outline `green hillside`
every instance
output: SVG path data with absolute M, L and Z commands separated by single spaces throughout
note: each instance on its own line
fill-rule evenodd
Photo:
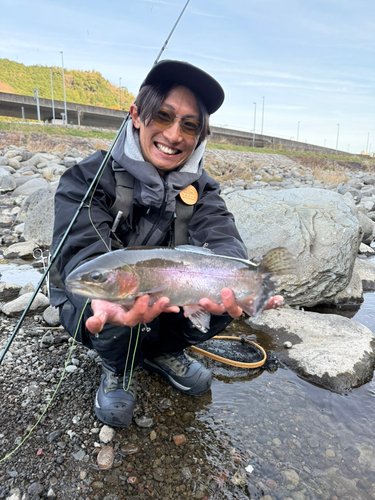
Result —
M 63 101 L 63 91 L 62 68 L 36 65 L 29 66 L 5 59 L 0 59 L 0 92 L 4 92 L 30 96 L 34 95 L 35 87 L 38 87 L 38 93 L 40 98 L 51 99 L 51 91 L 50 68 L 52 71 L 53 95 L 54 100 Z M 119 88 L 103 78 L 99 72 L 93 71 L 84 71 L 64 69 L 65 81 L 66 100 L 70 102 L 116 109 L 120 109 L 120 99 L 121 101 L 121 109 L 128 110 L 135 97 L 124 87 L 121 88 L 121 96 Z

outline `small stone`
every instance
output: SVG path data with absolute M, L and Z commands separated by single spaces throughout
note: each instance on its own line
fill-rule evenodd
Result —
M 80 471 L 80 479 L 82 480 L 86 478 L 87 476 L 87 472 L 85 471 Z
M 113 428 L 106 425 L 104 425 L 100 431 L 99 436 L 100 441 L 106 444 L 107 444 L 113 440 L 116 434 L 115 430 Z
M 107 470 L 111 468 L 113 464 L 114 458 L 114 451 L 112 447 L 110 446 L 105 446 L 99 453 L 97 457 L 97 461 L 99 468 L 103 470 Z
M 155 431 L 153 430 L 150 434 L 150 440 L 153 441 L 155 440 L 157 436 Z
M 177 435 L 173 436 L 173 440 L 176 446 L 181 446 L 186 444 L 187 442 L 187 441 L 186 437 L 182 434 L 181 435 Z
M 55 492 L 54 492 L 53 488 L 50 488 L 47 493 L 47 497 L 50 498 L 55 498 L 56 496 Z
M 86 457 L 86 454 L 84 450 L 79 450 L 78 452 L 74 453 L 72 453 L 72 455 L 75 459 L 79 461 L 83 461 Z
M 40 495 L 43 491 L 44 488 L 43 487 L 40 483 L 36 482 L 34 483 L 32 483 L 27 490 L 30 495 Z
M 57 430 L 53 431 L 49 434 L 48 433 L 47 439 L 46 437 L 48 443 L 51 443 L 56 439 L 62 435 L 62 431 L 60 430 Z
M 245 469 L 248 473 L 252 473 L 254 471 L 254 467 L 252 465 L 248 465 Z
M 128 443 L 130 444 L 123 445 L 120 449 L 120 451 L 122 454 L 129 455 L 137 453 L 140 451 L 140 446 L 136 444 Z
M 327 449 L 326 452 L 326 456 L 330 458 L 334 458 L 335 456 L 335 452 L 331 449 Z
M 285 341 L 287 342 L 284 342 L 283 346 L 288 349 L 290 349 L 292 347 L 292 343 L 289 341 Z
M 150 428 L 153 424 L 153 419 L 144 415 L 143 416 L 136 418 L 135 417 L 135 422 L 138 427 L 145 428 Z
M 138 478 L 134 476 L 130 476 L 127 480 L 128 483 L 132 485 L 137 485 L 139 482 Z
M 246 485 L 247 483 L 247 479 L 246 474 L 242 474 L 238 471 L 237 471 L 230 480 L 232 484 L 233 484 L 237 486 Z
M 104 483 L 100 481 L 94 481 L 91 485 L 92 488 L 98 489 L 102 489 L 104 487 Z

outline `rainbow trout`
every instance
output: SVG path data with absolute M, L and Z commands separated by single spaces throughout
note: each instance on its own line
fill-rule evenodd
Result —
M 164 295 L 170 299 L 170 304 L 183 307 L 185 314 L 200 331 L 205 332 L 209 329 L 210 315 L 199 304 L 200 299 L 207 298 L 216 303 L 221 303 L 220 291 L 228 286 L 234 292 L 236 303 L 249 315 L 256 316 L 262 311 L 268 300 L 274 293 L 276 285 L 269 277 L 274 274 L 294 274 L 296 268 L 295 259 L 286 248 L 277 248 L 270 251 L 265 255 L 259 264 L 243 259 L 217 255 L 208 249 L 185 245 L 176 248 L 150 247 L 129 248 L 104 254 L 80 266 L 70 273 L 66 280 L 66 289 L 72 293 L 95 299 L 99 299 L 117 303 L 129 308 L 133 305 L 136 298 L 148 293 L 151 304 Z

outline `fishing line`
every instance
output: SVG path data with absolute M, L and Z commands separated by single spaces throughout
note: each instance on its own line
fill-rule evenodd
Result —
M 37 421 L 34 425 L 29 432 L 17 446 L 17 447 L 4 457 L 0 459 L 0 463 L 1 463 L 12 456 L 26 441 L 31 435 L 34 430 L 38 425 L 48 410 L 51 405 L 64 378 L 66 371 L 73 349 L 78 330 L 85 310 L 88 304 L 90 299 L 87 299 L 80 316 L 77 325 L 74 335 L 72 344 L 66 361 L 64 367 L 63 372 L 53 394 L 46 407 Z
M 24 319 L 49 272 L 61 249 L 70 231 L 86 201 L 93 189 L 95 190 L 102 174 L 107 165 L 113 149 L 126 126 L 130 116 L 129 111 L 124 120 L 102 162 L 83 198 L 74 215 L 69 225 L 61 239 L 55 251 L 50 260 L 50 262 L 34 291 L 19 320 L 4 349 L 0 353 L 0 366 L 2 363 L 4 358 L 12 343 L 22 324 Z M 154 66 L 158 62 L 178 24 L 190 1 L 188 0 L 187 1 L 182 10 L 169 35 L 163 45 L 154 63 Z

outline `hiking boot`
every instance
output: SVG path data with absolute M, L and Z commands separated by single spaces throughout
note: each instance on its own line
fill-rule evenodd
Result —
M 144 358 L 144 367 L 151 372 L 157 373 L 168 380 L 173 387 L 183 393 L 190 395 L 197 396 L 201 395 L 210 389 L 212 380 L 211 372 L 196 360 L 186 355 L 184 351 L 172 354 L 165 354 L 150 360 Z
M 138 372 L 135 368 L 132 373 L 128 372 L 124 374 L 117 374 L 102 365 L 102 372 L 101 383 L 96 395 L 94 407 L 97 418 L 104 424 L 114 427 L 126 427 L 130 425 L 132 418 L 136 400 L 137 390 L 137 380 Z

